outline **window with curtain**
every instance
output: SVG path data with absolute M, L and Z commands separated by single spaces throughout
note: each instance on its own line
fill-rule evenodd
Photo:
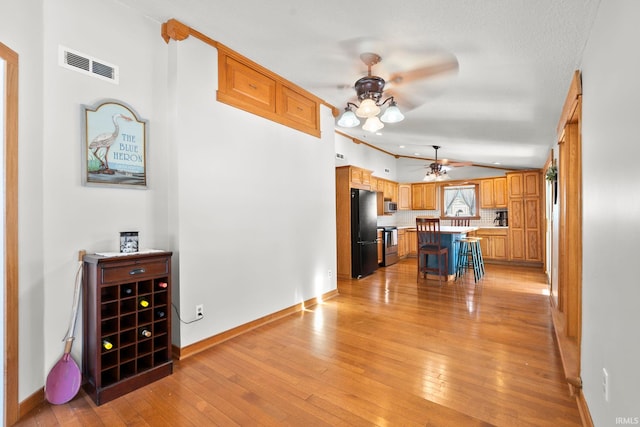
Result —
M 444 210 L 443 216 L 448 217 L 474 217 L 479 215 L 477 202 L 478 198 L 478 184 L 470 184 L 468 185 L 444 187 L 442 188 L 443 194 L 442 198 Z

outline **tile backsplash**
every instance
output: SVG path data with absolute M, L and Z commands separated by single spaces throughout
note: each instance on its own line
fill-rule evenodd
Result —
M 415 220 L 417 216 L 440 216 L 440 210 L 401 210 L 392 215 L 378 216 L 377 222 L 378 226 L 396 226 L 400 227 L 407 226 L 415 226 Z M 490 227 L 495 226 L 494 221 L 497 211 L 504 211 L 505 209 L 480 209 L 480 220 L 471 220 L 470 225 L 478 227 Z M 446 220 L 444 223 L 448 225 Z

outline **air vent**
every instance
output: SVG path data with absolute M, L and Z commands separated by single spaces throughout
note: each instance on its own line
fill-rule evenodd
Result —
M 59 46 L 59 65 L 78 72 L 118 84 L 119 80 L 119 71 L 118 67 L 107 63 L 107 62 L 94 58 L 90 56 L 70 49 L 63 46 Z

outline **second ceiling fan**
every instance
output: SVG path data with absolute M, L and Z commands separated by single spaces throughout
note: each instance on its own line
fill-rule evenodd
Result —
M 423 180 L 427 182 L 438 181 L 444 181 L 450 179 L 447 173 L 448 169 L 455 167 L 468 166 L 472 165 L 472 162 L 452 162 L 447 159 L 438 160 L 438 150 L 442 147 L 433 145 L 435 152 L 435 158 L 434 162 L 426 166 L 428 170 Z

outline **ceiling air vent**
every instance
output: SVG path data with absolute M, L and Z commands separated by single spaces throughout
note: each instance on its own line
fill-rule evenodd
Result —
M 107 62 L 94 58 L 90 56 L 67 48 L 63 46 L 59 46 L 59 64 L 64 67 L 73 70 L 117 84 L 119 80 L 119 71 L 118 67 L 107 63 Z

